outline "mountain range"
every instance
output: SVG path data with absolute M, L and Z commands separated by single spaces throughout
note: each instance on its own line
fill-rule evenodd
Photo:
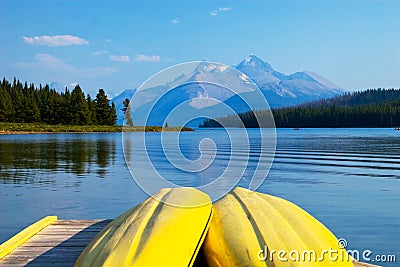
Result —
M 257 99 L 261 97 L 259 91 L 254 88 L 255 83 L 272 108 L 291 106 L 323 98 L 328 98 L 345 92 L 345 90 L 327 79 L 315 73 L 307 71 L 298 72 L 288 75 L 274 70 L 271 65 L 254 55 L 251 55 L 232 68 L 215 63 L 201 62 L 190 72 L 179 74 L 172 80 L 160 85 L 150 87 L 140 91 L 132 90 L 126 90 L 112 100 L 116 105 L 119 125 L 123 123 L 122 103 L 126 98 L 131 99 L 136 92 L 135 98 L 140 100 L 133 109 L 137 111 L 134 115 L 134 122 L 139 125 L 145 124 L 145 114 L 152 110 L 146 124 L 162 125 L 166 117 L 176 106 L 180 105 L 180 115 L 175 113 L 175 117 L 185 116 L 185 118 L 195 117 L 200 113 L 204 116 L 214 116 L 226 113 L 226 105 L 232 108 L 235 113 L 244 112 L 250 109 L 262 109 L 267 107 Z M 168 119 L 169 125 L 180 123 L 184 118 L 172 118 Z M 157 97 L 168 92 L 162 99 L 157 102 Z M 242 98 L 251 100 L 249 105 L 243 102 Z M 235 87 L 235 92 L 226 89 Z M 192 126 L 196 126 L 196 122 L 192 122 Z M 175 90 L 168 91 L 171 87 Z
M 344 89 L 318 74 L 308 71 L 304 71 L 298 72 L 288 75 L 282 73 L 274 70 L 270 65 L 254 55 L 251 55 L 234 67 L 252 79 L 261 89 L 266 97 L 271 107 L 275 108 L 293 105 L 322 98 L 328 98 L 343 93 Z

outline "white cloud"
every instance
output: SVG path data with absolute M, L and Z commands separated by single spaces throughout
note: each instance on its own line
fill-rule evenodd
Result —
M 160 56 L 156 55 L 147 55 L 139 54 L 135 59 L 135 61 L 142 62 L 142 61 L 151 62 L 160 62 Z
M 210 13 L 211 16 L 217 16 L 219 12 L 226 12 L 231 10 L 233 8 L 231 7 L 219 7 L 219 8 L 212 11 Z
M 130 61 L 130 57 L 126 55 L 114 55 L 112 54 L 109 56 L 112 61 L 121 62 L 128 62 Z
M 227 12 L 225 11 L 229 11 L 233 8 L 231 7 L 219 7 L 218 10 L 220 11 Z
M 175 18 L 170 21 L 174 24 L 176 24 L 180 22 L 180 18 Z
M 83 39 L 79 37 L 70 35 L 56 35 L 52 36 L 44 35 L 43 36 L 39 36 L 29 37 L 23 36 L 23 41 L 26 43 L 34 45 L 44 45 L 54 47 L 73 45 L 84 45 L 89 44 L 89 41 Z
M 65 72 L 75 72 L 76 68 L 72 66 L 60 59 L 56 57 L 52 56 L 48 54 L 35 54 L 35 59 L 39 65 L 41 65 L 44 67 L 52 69 L 57 69 L 61 70 Z
M 35 72 L 38 71 L 42 73 L 45 72 L 47 75 L 60 77 L 67 78 L 70 80 L 78 80 L 83 78 L 87 78 L 102 77 L 110 75 L 118 71 L 114 68 L 101 66 L 93 67 L 79 68 L 67 63 L 61 59 L 48 54 L 36 54 L 34 58 L 36 60 L 33 62 L 28 62 L 16 63 L 15 66 L 19 68 L 31 70 Z
M 105 41 L 110 42 L 111 42 L 113 41 L 109 38 Z
M 110 53 L 106 50 L 102 50 L 100 51 L 96 51 L 92 53 L 93 56 L 97 56 L 104 55 Z

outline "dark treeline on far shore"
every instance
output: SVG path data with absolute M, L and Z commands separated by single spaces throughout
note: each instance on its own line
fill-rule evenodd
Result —
M 350 93 L 328 99 L 324 99 L 292 107 L 272 109 L 276 127 L 281 128 L 291 128 L 306 127 L 315 128 L 362 127 L 400 127 L 400 89 L 370 89 L 365 91 Z M 267 110 L 255 110 L 239 114 L 239 118 L 243 121 L 244 126 L 248 128 L 257 128 L 258 124 L 256 119 L 267 115 Z M 229 127 L 234 118 L 233 116 L 219 117 L 215 119 L 222 123 L 225 127 Z M 204 121 L 200 127 L 222 127 L 214 119 L 209 119 Z
M 55 124 L 76 125 L 115 125 L 117 117 L 114 103 L 110 103 L 103 89 L 99 89 L 95 99 L 91 99 L 89 93 L 86 97 L 78 84 L 71 92 L 66 88 L 64 92 L 60 93 L 53 89 L 49 88 L 49 85 L 36 87 L 33 83 L 29 84 L 26 82 L 23 84 L 15 78 L 12 84 L 4 78 L 0 83 L 0 122 L 15 122 Z

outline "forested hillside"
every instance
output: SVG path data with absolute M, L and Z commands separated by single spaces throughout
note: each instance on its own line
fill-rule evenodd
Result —
M 379 104 L 396 100 L 400 100 L 400 89 L 385 89 L 379 88 L 377 89 L 368 89 L 364 91 L 348 92 L 342 95 L 337 96 L 332 98 L 318 100 L 300 105 L 300 106 L 305 107 L 331 106 L 335 105 L 338 107 L 352 107 L 364 105 L 375 104 Z
M 370 89 L 362 92 L 347 93 L 341 96 L 308 103 L 293 107 L 274 109 L 272 111 L 275 121 L 276 127 L 291 127 L 295 128 L 300 127 L 400 127 L 400 89 Z M 260 110 L 238 114 L 246 127 L 251 128 L 259 127 L 255 116 L 266 116 L 266 110 Z M 219 127 L 220 125 L 215 121 L 211 119 L 206 121 L 199 127 Z M 227 126 L 230 126 L 231 116 L 227 116 L 216 119 Z
M 64 92 L 60 93 L 53 89 L 50 89 L 48 85 L 36 87 L 33 83 L 29 84 L 26 82 L 23 84 L 18 80 L 14 78 L 12 84 L 4 78 L 0 83 L 0 122 L 20 122 L 31 123 L 36 122 L 50 124 L 83 125 L 114 125 L 116 122 L 116 111 L 114 103 L 110 103 L 103 89 L 99 89 L 95 99 L 92 100 L 89 94 L 85 96 L 78 84 L 71 92 L 67 88 Z

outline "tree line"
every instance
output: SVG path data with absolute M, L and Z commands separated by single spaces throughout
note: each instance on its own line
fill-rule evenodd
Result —
M 117 120 L 116 109 L 114 103 L 110 103 L 104 90 L 100 88 L 94 100 L 88 93 L 86 97 L 79 85 L 78 85 L 71 91 L 66 88 L 64 92 L 59 93 L 55 89 L 51 89 L 47 83 L 44 87 L 40 84 L 38 88 L 32 83 L 28 84 L 27 81 L 23 84 L 14 77 L 12 84 L 4 78 L 0 83 L 0 122 L 14 122 L 37 123 L 55 124 L 78 125 L 115 125 Z
M 400 89 L 378 89 L 371 89 L 361 92 L 347 93 L 341 96 L 325 99 L 303 104 L 298 106 L 273 109 L 271 110 L 274 118 L 276 127 L 281 128 L 308 128 L 306 127 L 315 128 L 356 127 L 400 127 Z M 266 110 L 252 110 L 254 111 L 245 112 L 238 115 L 246 128 L 255 128 L 259 127 L 258 123 L 256 118 L 267 118 L 270 113 Z M 219 118 L 205 120 L 199 127 L 221 127 L 221 124 L 229 127 L 234 120 L 234 116 L 227 116 Z
M 385 89 L 380 88 L 376 89 L 368 89 L 363 91 L 349 92 L 343 94 L 338 96 L 326 99 L 321 99 L 299 105 L 305 107 L 331 106 L 335 105 L 339 107 L 352 107 L 371 104 L 378 104 L 400 99 L 400 90 L 392 88 L 393 89 Z

